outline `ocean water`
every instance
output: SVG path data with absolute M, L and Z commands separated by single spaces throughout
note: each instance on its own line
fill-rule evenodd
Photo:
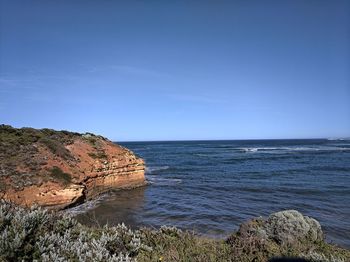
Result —
M 145 226 L 158 228 L 162 225 L 174 225 L 183 229 L 193 230 L 200 234 L 213 237 L 224 237 L 238 228 L 241 223 L 256 216 L 266 216 L 273 212 L 288 209 L 295 209 L 318 220 L 327 234 L 327 240 L 345 247 L 350 247 L 350 141 L 342 140 L 253 140 L 249 141 L 196 141 L 174 142 L 138 142 L 120 143 L 124 146 L 132 150 L 146 161 L 148 186 L 129 191 L 119 191 L 108 193 L 97 200 L 76 208 L 74 212 L 83 212 L 77 217 L 85 223 L 115 224 L 123 222 L 134 227 Z

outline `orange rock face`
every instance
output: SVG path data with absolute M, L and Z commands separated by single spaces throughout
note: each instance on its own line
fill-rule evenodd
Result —
M 12 135 L 8 136 L 8 130 L 2 130 L 0 125 L 0 149 L 5 152 L 0 153 L 0 196 L 21 205 L 28 205 L 37 204 L 42 206 L 60 209 L 78 204 L 85 200 L 112 189 L 121 189 L 137 187 L 145 184 L 144 172 L 145 168 L 144 161 L 125 148 L 115 144 L 105 138 L 89 134 L 82 135 L 75 133 L 30 129 L 34 138 L 29 141 L 16 143 L 17 136 L 27 138 L 27 130 L 17 129 L 5 126 L 7 129 L 16 130 L 21 134 L 16 134 L 15 139 L 11 140 Z M 12 150 L 9 146 L 18 147 L 18 150 Z

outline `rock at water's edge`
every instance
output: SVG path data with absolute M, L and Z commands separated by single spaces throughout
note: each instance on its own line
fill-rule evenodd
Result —
M 12 201 L 17 204 L 29 206 L 33 204 L 59 209 L 80 203 L 86 199 L 91 198 L 110 189 L 129 188 L 145 185 L 144 173 L 145 169 L 144 161 L 129 150 L 114 143 L 103 137 L 90 134 L 82 134 L 65 131 L 56 131 L 49 129 L 43 129 L 39 130 L 31 128 L 16 129 L 10 126 L 0 125 L 0 197 Z

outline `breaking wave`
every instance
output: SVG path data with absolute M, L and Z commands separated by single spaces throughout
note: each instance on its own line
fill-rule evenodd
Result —
M 320 146 L 322 147 L 255 147 L 239 148 L 237 149 L 246 153 L 253 153 L 258 152 L 269 153 L 273 153 L 277 151 L 287 151 L 285 152 L 292 151 L 345 151 L 350 150 L 350 148 L 346 147 L 324 147 Z
M 162 178 L 158 176 L 148 176 L 147 179 L 150 184 L 163 185 L 173 185 L 182 183 L 182 179 L 172 178 Z
M 166 170 L 170 168 L 169 166 L 156 166 L 152 167 L 146 167 L 146 174 L 152 174 L 158 172 L 156 171 L 161 171 Z

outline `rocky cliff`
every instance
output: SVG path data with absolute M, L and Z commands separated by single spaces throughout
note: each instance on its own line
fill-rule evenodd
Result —
M 74 205 L 108 190 L 118 188 L 131 188 L 145 184 L 144 172 L 145 168 L 144 161 L 136 156 L 129 150 L 113 143 L 106 138 L 88 133 L 82 134 L 65 131 L 56 131 L 49 129 L 43 129 L 39 130 L 30 128 L 17 129 L 10 126 L 0 125 L 0 197 L 14 202 L 21 205 L 31 205 L 35 203 L 42 206 L 60 209 Z

